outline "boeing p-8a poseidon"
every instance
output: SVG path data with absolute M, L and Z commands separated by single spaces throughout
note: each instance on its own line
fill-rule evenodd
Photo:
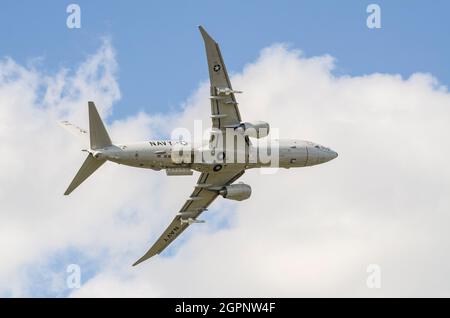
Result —
M 201 26 L 199 28 L 205 43 L 211 87 L 210 91 L 212 128 L 210 141 L 199 146 L 183 141 L 149 141 L 130 143 L 113 144 L 93 102 L 88 102 L 89 118 L 89 132 L 71 124 L 66 121 L 61 123 L 67 128 L 82 135 L 89 136 L 90 146 L 87 158 L 64 194 L 69 194 L 102 165 L 107 161 L 137 167 L 158 170 L 165 169 L 168 176 L 192 175 L 194 169 L 201 173 L 193 191 L 168 227 L 145 255 L 138 260 L 134 266 L 161 252 L 185 230 L 191 223 L 200 223 L 199 216 L 219 195 L 227 199 L 241 201 L 249 198 L 251 194 L 251 187 L 243 183 L 235 183 L 244 173 L 246 169 L 263 167 L 272 165 L 266 159 L 262 160 L 260 150 L 276 152 L 272 149 L 257 149 L 263 146 L 253 145 L 249 137 L 258 139 L 269 136 L 269 124 L 261 121 L 249 122 L 242 122 L 235 94 L 240 93 L 232 88 L 222 56 L 218 45 Z M 277 146 L 277 166 L 284 168 L 290 168 L 317 165 L 331 160 L 337 157 L 337 153 L 326 147 L 310 142 L 292 139 L 279 139 Z M 241 137 L 243 142 L 233 142 Z

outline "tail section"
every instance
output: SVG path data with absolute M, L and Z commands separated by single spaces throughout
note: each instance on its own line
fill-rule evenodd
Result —
M 93 150 L 104 148 L 112 145 L 111 140 L 99 115 L 94 102 L 90 101 L 88 103 L 89 112 L 89 116 L 90 148 Z
M 90 148 L 88 157 L 86 159 L 64 194 L 64 195 L 68 195 L 74 190 L 102 165 L 107 161 L 101 158 L 95 158 L 92 153 L 93 150 L 101 149 L 112 145 L 111 140 L 108 134 L 96 108 L 94 102 L 88 101 L 89 117 L 89 126 Z

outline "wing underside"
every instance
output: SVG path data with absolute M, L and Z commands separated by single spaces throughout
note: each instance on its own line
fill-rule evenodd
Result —
M 186 229 L 191 223 L 187 221 L 190 219 L 194 220 L 215 200 L 218 195 L 217 189 L 230 184 L 237 180 L 244 172 L 244 170 L 232 170 L 234 169 L 224 167 L 220 172 L 203 172 L 200 176 L 193 192 L 167 228 L 159 238 L 143 257 L 133 264 L 134 266 L 148 259 L 157 254 L 159 254 Z
M 200 26 L 199 28 L 204 40 L 207 58 L 210 81 L 211 109 L 212 127 L 216 129 L 224 129 L 228 127 L 235 127 L 241 123 L 241 117 L 235 96 L 224 61 L 222 57 L 218 43 Z

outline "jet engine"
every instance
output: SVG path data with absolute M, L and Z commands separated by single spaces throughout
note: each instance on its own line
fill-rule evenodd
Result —
M 257 121 L 253 122 L 247 122 L 243 123 L 236 128 L 236 130 L 247 136 L 255 138 L 261 138 L 266 137 L 269 133 L 270 129 L 270 125 L 266 122 L 262 121 Z
M 239 184 L 235 184 L 227 186 L 226 186 L 221 190 L 219 192 L 224 198 L 232 200 L 240 201 L 248 199 L 251 195 L 251 188 L 249 185 L 242 183 L 237 183 Z

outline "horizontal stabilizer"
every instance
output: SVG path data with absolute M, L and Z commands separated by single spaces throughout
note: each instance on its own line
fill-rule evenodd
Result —
M 83 140 L 83 142 L 85 142 L 89 140 L 89 135 L 88 131 L 73 124 L 68 121 L 64 120 L 66 121 L 60 121 L 59 124 L 69 132 L 73 135 Z
M 107 161 L 104 159 L 98 159 L 94 158 L 92 154 L 89 154 L 88 156 L 81 167 L 71 183 L 64 194 L 64 195 L 68 195 L 69 194 L 75 189 L 102 165 Z

